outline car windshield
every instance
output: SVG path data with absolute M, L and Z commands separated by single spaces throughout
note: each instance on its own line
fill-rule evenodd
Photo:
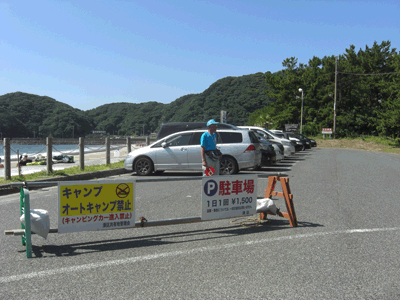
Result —
M 300 137 L 296 136 L 297 135 L 291 132 L 290 132 L 286 134 L 289 135 L 287 136 L 294 138 L 298 138 Z
M 306 139 L 304 136 L 298 133 L 293 133 L 293 135 L 297 138 L 302 140 Z
M 253 131 L 255 135 L 256 135 L 259 140 L 260 141 L 264 143 L 268 142 L 267 141 L 265 137 L 266 136 L 257 131 Z
M 281 138 L 276 134 L 278 133 L 274 133 L 266 129 L 265 131 L 273 137 L 276 138 Z

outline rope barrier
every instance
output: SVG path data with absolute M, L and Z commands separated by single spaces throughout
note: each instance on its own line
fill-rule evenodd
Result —
M 44 150 L 44 148 L 45 150 L 47 146 L 44 147 L 39 151 L 31 155 L 35 155 L 38 154 Z M 16 152 L 19 151 L 20 150 L 15 151 L 16 150 L 13 150 L 10 146 L 10 150 L 14 152 L 16 154 L 18 153 Z
M 68 154 L 74 150 L 79 148 L 79 146 L 78 146 L 67 151 L 64 151 L 64 152 L 57 149 L 53 146 L 52 148 L 58 152 L 60 152 L 62 154 Z
M 17 153 L 18 149 L 17 151 L 13 150 L 10 146 L 10 150 L 16 154 L 19 154 Z
M 93 148 L 85 146 L 86 149 L 91 150 L 91 149 L 94 150 L 100 150 L 104 148 L 104 149 L 107 147 L 103 146 L 99 148 Z
M 39 151 L 34 154 L 34 155 L 39 154 L 45 149 L 48 147 L 46 146 L 44 147 Z

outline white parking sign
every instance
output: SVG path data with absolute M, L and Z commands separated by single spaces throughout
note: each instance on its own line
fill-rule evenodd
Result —
M 240 175 L 238 176 L 226 176 L 204 177 L 202 180 L 202 220 L 208 220 L 244 216 L 252 215 L 256 213 L 257 197 L 257 175 Z

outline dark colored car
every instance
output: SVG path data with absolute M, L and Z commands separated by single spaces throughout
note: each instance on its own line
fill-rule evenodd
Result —
M 293 136 L 289 136 L 289 133 L 285 132 L 275 131 L 272 132 L 278 137 L 283 138 L 290 140 L 292 144 L 295 148 L 295 151 L 301 151 L 305 150 L 306 147 L 304 143 L 296 137 L 294 137 L 296 140 L 297 141 L 293 140 Z
M 284 154 L 284 148 L 282 144 L 282 143 L 274 141 L 270 141 L 272 140 L 268 141 L 273 144 L 277 145 L 280 150 L 280 152 L 283 156 Z
M 311 145 L 311 147 L 317 147 L 317 145 L 316 141 L 307 137 L 302 134 L 297 134 L 300 136 L 305 139 L 309 141 Z
M 275 149 L 270 141 L 269 141 L 265 139 L 257 133 L 253 131 L 260 143 L 260 149 L 262 154 L 261 165 L 259 165 L 254 169 L 256 170 L 260 170 L 262 166 L 268 166 L 272 165 L 276 163 L 276 154 Z
M 302 137 L 300 134 L 292 132 L 288 132 L 288 136 L 291 137 L 299 139 L 305 146 L 306 149 L 311 149 L 311 143 L 308 138 Z
M 266 142 L 266 146 L 265 148 L 261 147 L 262 157 L 262 164 L 263 166 L 267 166 L 272 165 L 276 163 L 276 153 L 274 148 L 270 142 Z M 262 143 L 264 142 L 260 141 L 260 145 L 264 144 Z
M 207 129 L 207 122 L 170 122 L 166 123 L 162 123 L 160 128 L 157 134 L 156 139 L 157 140 L 161 139 L 171 134 L 178 132 L 199 129 Z M 219 129 L 229 129 L 240 130 L 240 129 L 233 125 L 224 123 L 220 123 L 217 127 L 217 131 Z

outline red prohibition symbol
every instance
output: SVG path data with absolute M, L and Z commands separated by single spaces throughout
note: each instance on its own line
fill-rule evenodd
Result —
M 205 172 L 206 176 L 213 176 L 215 173 L 215 169 L 213 167 L 210 167 L 206 168 Z
M 116 195 L 120 198 L 125 198 L 129 195 L 130 191 L 130 189 L 128 185 L 126 184 L 119 184 L 116 188 Z

